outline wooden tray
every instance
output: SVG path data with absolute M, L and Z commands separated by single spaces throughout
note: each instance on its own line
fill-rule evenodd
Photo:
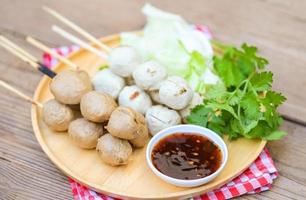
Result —
M 229 152 L 228 162 L 221 174 L 211 182 L 202 186 L 191 188 L 184 188 L 171 185 L 163 181 L 153 174 L 146 164 L 145 155 L 145 148 L 134 151 L 130 162 L 127 166 L 117 167 L 112 167 L 105 164 L 100 160 L 95 150 L 83 150 L 74 145 L 69 139 L 67 133 L 57 133 L 49 130 L 42 120 L 41 111 L 36 106 L 32 106 L 32 125 L 38 141 L 44 151 L 54 164 L 67 175 L 80 183 L 89 187 L 96 191 L 115 197 L 138 199 L 174 199 L 191 197 L 198 194 L 202 194 L 218 187 L 224 184 L 235 177 L 252 163 L 258 156 L 265 146 L 266 141 L 241 139 L 232 142 L 226 141 Z M 70 59 L 91 74 L 97 71 L 98 67 L 106 61 L 82 49 L 68 56 Z M 43 102 L 51 98 L 53 98 L 49 90 L 49 86 L 50 78 L 44 77 L 40 82 L 36 90 L 34 99 Z M 106 43 L 111 46 L 119 45 L 120 39 L 118 35 L 101 38 Z M 59 72 L 68 68 L 63 63 L 59 63 L 54 69 Z

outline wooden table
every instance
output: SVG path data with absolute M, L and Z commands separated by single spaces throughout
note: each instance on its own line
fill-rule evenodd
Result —
M 209 1 L 193 0 L 192 4 L 185 0 L 160 0 L 151 2 L 156 6 L 172 12 L 178 13 L 192 23 L 207 24 L 212 30 L 215 38 L 224 42 L 238 45 L 245 42 L 258 46 L 262 54 L 270 60 L 270 67 L 274 74 L 274 82 L 273 87 L 286 95 L 288 99 L 280 111 L 286 119 L 282 128 L 290 133 L 283 140 L 269 143 L 268 147 L 280 172 L 280 177 L 275 181 L 272 190 L 256 195 L 245 196 L 241 199 L 301 199 L 306 198 L 306 108 L 306 14 L 305 10 L 306 1 L 300 0 L 291 1 L 263 0 Z M 72 199 L 70 188 L 67 178 L 49 160 L 42 151 L 33 134 L 30 116 L 30 105 L 1 88 L 0 99 L 0 199 Z M 38 57 L 42 57 L 40 52 L 24 42 L 24 36 L 29 35 L 34 36 L 50 46 L 55 47 L 70 44 L 49 30 L 51 25 L 58 22 L 41 10 L 41 5 L 47 5 L 59 11 L 98 37 L 122 31 L 136 30 L 141 28 L 146 20 L 139 10 L 145 2 L 141 0 L 127 1 L 114 0 L 110 1 L 94 0 L 89 1 L 75 0 L 56 1 L 38 0 L 23 1 L 19 0 L 0 0 L 0 33 L 12 39 Z M 27 94 L 32 95 L 42 75 L 0 47 L 0 78 L 19 88 Z

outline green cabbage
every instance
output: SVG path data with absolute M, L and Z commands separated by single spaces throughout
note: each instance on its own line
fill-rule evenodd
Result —
M 198 31 L 193 29 L 184 19 L 177 15 L 165 12 L 154 7 L 149 4 L 146 4 L 141 11 L 147 16 L 147 23 L 144 28 L 142 36 L 134 33 L 121 33 L 121 41 L 122 45 L 126 45 L 133 46 L 142 56 L 144 60 L 156 60 L 166 67 L 169 75 L 177 75 L 185 78 L 193 89 L 194 90 L 200 93 L 205 94 L 206 86 L 217 83 L 219 79 L 212 71 L 212 62 L 213 52 L 211 44 L 208 38 Z

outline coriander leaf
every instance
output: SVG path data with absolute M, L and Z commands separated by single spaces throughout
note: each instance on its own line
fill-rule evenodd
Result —
M 268 126 L 267 122 L 263 120 L 262 120 L 258 121 L 258 122 L 257 126 L 253 128 L 250 132 L 246 133 L 245 137 L 246 136 L 248 138 L 262 138 L 270 134 L 273 130 L 272 128 Z
M 256 91 L 265 91 L 271 88 L 272 80 L 273 75 L 272 72 L 262 72 L 260 73 L 256 73 L 250 80 L 251 83 L 253 87 Z
M 209 108 L 205 107 L 205 105 L 199 105 L 192 109 L 191 113 L 187 118 L 187 122 L 193 124 L 205 127 L 207 126 L 208 118 L 208 114 L 213 111 Z
M 224 110 L 228 111 L 230 113 L 236 118 L 238 119 L 238 118 L 237 114 L 236 114 L 234 109 L 229 105 L 225 103 L 212 102 L 208 102 L 206 106 L 208 107 L 206 108 L 211 108 L 213 111 Z
M 260 57 L 256 55 L 257 51 L 257 47 L 252 46 L 248 46 L 245 42 L 241 47 L 248 56 L 253 62 L 255 66 L 259 69 L 263 69 L 269 62 L 264 58 Z
M 228 101 L 229 105 L 233 106 L 238 104 L 241 100 L 244 94 L 243 93 L 241 90 L 238 90 L 234 91 L 234 94 L 228 98 Z
M 238 119 L 233 118 L 233 119 L 230 120 L 229 124 L 230 128 L 230 132 L 228 134 L 230 139 L 233 140 L 231 139 L 235 139 L 242 133 L 242 129 L 240 123 Z
M 263 137 L 263 139 L 268 140 L 278 140 L 285 136 L 286 135 L 288 134 L 286 132 L 277 130 L 278 131 L 275 131 L 266 136 Z
M 208 90 L 205 95 L 207 99 L 218 99 L 216 98 L 220 99 L 223 98 L 228 95 L 227 91 L 226 90 L 226 86 L 225 88 L 224 84 L 220 83 L 215 85 L 214 85 L 208 89 Z
M 265 98 L 276 107 L 280 105 L 286 101 L 286 97 L 285 97 L 280 93 L 278 93 L 274 91 L 269 91 L 266 93 L 266 97 Z
M 236 139 L 242 137 L 251 139 L 256 138 L 260 138 L 269 140 L 280 139 L 285 133 L 278 130 L 283 120 L 277 111 L 277 107 L 283 103 L 286 99 L 282 94 L 272 91 L 271 87 L 273 75 L 271 72 L 257 72 L 268 64 L 267 60 L 257 55 L 257 47 L 242 44 L 241 48 L 229 47 L 225 50 L 223 56 L 219 57 L 214 57 L 214 70 L 224 83 L 213 86 L 207 90 L 205 103 L 197 107 L 193 110 L 188 118 L 188 122 L 207 127 L 222 135 L 228 135 L 230 140 Z
M 216 115 L 212 113 L 212 114 L 208 120 L 209 124 L 208 122 L 208 128 L 214 131 L 220 135 L 224 134 L 224 131 L 225 123 L 222 117 L 223 116 L 216 116 Z
M 257 102 L 257 98 L 252 92 L 248 92 L 242 99 L 241 102 L 241 106 L 244 110 L 244 112 L 247 118 L 254 119 L 258 119 L 260 115 L 260 105 L 258 101 Z
M 258 120 L 252 120 L 245 118 L 243 118 L 242 121 L 242 127 L 243 133 L 247 133 L 249 132 L 258 125 Z
M 226 55 L 225 58 L 221 59 L 215 57 L 214 60 L 214 67 L 217 73 L 223 81 L 227 87 L 233 86 L 237 86 L 239 85 L 241 81 L 243 81 L 245 77 L 236 65 L 232 62 L 231 63 L 231 59 L 227 59 Z
M 242 72 L 243 72 L 244 76 L 247 77 L 256 70 L 256 68 L 254 64 L 254 61 L 247 56 L 242 54 L 242 55 L 238 57 L 236 62 L 237 64 L 238 69 Z
M 260 109 L 264 116 L 266 120 L 270 127 L 277 127 L 281 124 L 281 120 L 282 120 L 278 113 L 277 114 L 276 108 L 278 104 L 282 99 L 284 97 L 278 95 L 274 92 L 268 91 L 265 98 L 263 99 L 259 99 L 260 101 Z M 279 98 L 271 99 L 274 96 Z M 277 104 L 274 104 L 275 103 Z

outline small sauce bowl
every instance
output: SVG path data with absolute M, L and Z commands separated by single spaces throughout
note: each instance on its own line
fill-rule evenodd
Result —
M 150 168 L 158 177 L 167 182 L 174 185 L 184 187 L 194 187 L 202 185 L 214 179 L 223 169 L 227 162 L 228 158 L 228 150 L 226 145 L 223 140 L 218 134 L 211 130 L 200 126 L 192 125 L 178 125 L 176 126 L 170 127 L 163 130 L 156 134 L 150 141 L 147 147 L 146 152 L 146 157 L 147 163 Z M 160 141 L 168 136 L 173 135 L 178 133 L 182 133 L 187 134 L 198 135 L 203 136 L 207 138 L 212 142 L 220 149 L 222 157 L 221 163 L 219 168 L 214 172 L 209 175 L 202 178 L 186 180 L 187 179 L 179 179 L 171 177 L 159 171 L 154 165 L 152 159 L 152 153 L 155 147 Z

